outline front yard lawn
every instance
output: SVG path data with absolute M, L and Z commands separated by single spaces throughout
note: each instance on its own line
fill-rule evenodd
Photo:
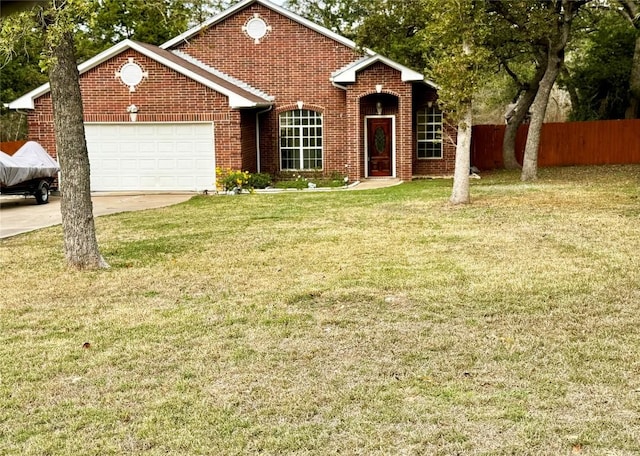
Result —
M 455 208 L 447 203 L 451 180 L 418 181 L 380 190 L 239 195 L 234 197 L 201 196 L 174 207 L 97 218 L 97 230 L 102 251 L 112 269 L 84 274 L 64 269 L 60 226 L 0 241 L 1 298 L 0 303 L 0 454 L 7 455 L 236 455 L 254 454 L 345 455 L 636 455 L 640 450 L 640 165 L 540 170 L 540 181 L 524 185 L 513 172 L 496 172 L 472 183 L 473 205 Z

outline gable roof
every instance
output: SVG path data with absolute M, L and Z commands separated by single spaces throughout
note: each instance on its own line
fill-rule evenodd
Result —
M 80 74 L 84 73 L 128 49 L 132 49 L 171 69 L 228 97 L 230 108 L 247 108 L 268 106 L 272 105 L 273 98 L 263 92 L 253 88 L 247 84 L 201 63 L 192 58 L 186 60 L 177 54 L 155 46 L 126 39 L 81 64 L 78 68 Z M 51 91 L 48 82 L 8 104 L 9 109 L 34 109 L 34 100 Z
M 194 27 L 159 46 L 165 50 L 188 40 L 205 29 L 222 21 L 248 6 L 255 3 L 259 4 L 280 14 L 304 26 L 338 42 L 352 49 L 357 49 L 358 47 L 356 43 L 330 30 L 311 21 L 267 0 L 242 0 L 229 8 L 199 25 Z M 366 53 L 372 55 L 376 53 L 368 49 L 364 49 Z
M 217 69 L 208 65 L 194 57 L 188 54 L 178 50 L 171 50 L 170 53 L 185 61 L 190 63 L 210 73 L 209 77 L 214 76 L 222 79 L 228 82 L 237 88 L 245 90 L 249 92 L 263 100 L 270 101 L 274 101 L 275 97 L 268 95 L 267 93 Z M 162 52 L 169 52 L 158 48 L 156 48 Z M 183 61 L 181 65 L 185 65 Z
M 356 73 L 377 62 L 381 62 L 401 72 L 402 82 L 412 82 L 423 81 L 428 85 L 438 89 L 437 84 L 425 79 L 423 75 L 409 68 L 380 55 L 368 48 L 359 48 L 355 42 L 311 21 L 267 0 L 243 0 L 199 25 L 159 46 L 164 49 L 168 49 L 187 41 L 202 31 L 222 21 L 252 4 L 257 3 L 282 15 L 297 23 L 317 32 L 351 49 L 364 51 L 365 55 L 362 59 L 356 61 L 333 73 L 330 78 L 331 82 L 340 83 L 356 82 Z
M 425 80 L 423 75 L 409 68 L 380 55 L 376 54 L 361 59 L 354 62 L 333 73 L 330 78 L 332 82 L 339 83 L 352 83 L 356 82 L 356 73 L 365 69 L 375 63 L 380 62 L 400 72 L 402 82 L 409 82 L 422 81 L 435 88 L 438 87 L 431 81 Z

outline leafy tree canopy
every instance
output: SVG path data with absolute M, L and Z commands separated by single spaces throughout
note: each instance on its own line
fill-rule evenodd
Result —
M 571 120 L 623 119 L 629 102 L 629 83 L 637 31 L 620 15 L 614 10 L 608 10 L 598 20 L 597 25 L 585 34 L 571 54 L 567 64 L 568 72 L 559 83 L 574 94 L 572 110 L 570 116 Z

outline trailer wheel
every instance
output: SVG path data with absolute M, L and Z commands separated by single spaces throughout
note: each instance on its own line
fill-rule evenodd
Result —
M 49 183 L 43 180 L 38 185 L 34 195 L 38 204 L 47 204 L 49 201 L 49 190 L 50 188 Z

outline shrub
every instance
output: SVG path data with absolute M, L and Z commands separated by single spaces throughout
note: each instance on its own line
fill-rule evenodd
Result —
M 250 187 L 257 189 L 263 189 L 271 185 L 273 180 L 271 175 L 267 173 L 254 173 L 250 174 L 248 183 Z
M 311 187 L 315 188 L 320 187 L 342 187 L 348 184 L 348 177 L 336 171 L 326 175 L 317 169 L 313 171 L 301 171 L 300 173 L 288 171 L 279 173 L 276 178 L 275 187 L 280 188 L 294 188 L 301 189 Z
M 217 184 L 220 191 L 234 191 L 238 192 L 244 189 L 253 190 L 249 183 L 250 173 L 244 171 L 228 169 L 216 168 Z

